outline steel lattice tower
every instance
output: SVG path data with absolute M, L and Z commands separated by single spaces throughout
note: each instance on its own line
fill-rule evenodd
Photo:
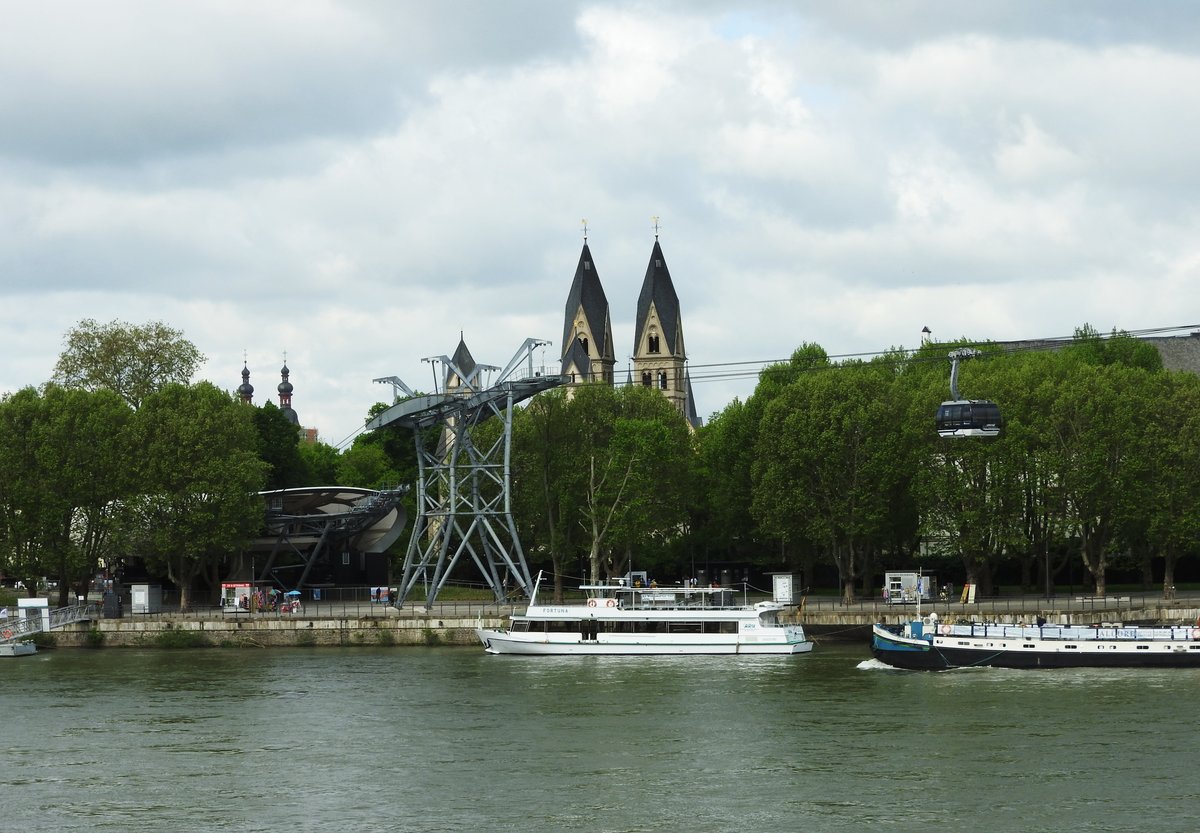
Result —
M 562 384 L 562 377 L 534 371 L 533 350 L 549 342 L 528 338 L 490 386 L 483 381 L 484 374 L 498 370 L 494 366 L 476 365 L 461 340 L 454 357 L 439 356 L 424 360 L 435 365 L 435 386 L 439 386 L 438 364 L 444 369 L 438 392 L 420 395 L 395 376 L 373 380 L 392 384 L 398 398 L 407 396 L 366 424 L 367 430 L 393 425 L 412 429 L 418 462 L 417 511 L 395 604 L 403 605 L 419 579 L 427 583 L 426 607 L 431 606 L 462 554 L 468 554 L 499 601 L 505 601 L 512 582 L 529 598 L 534 589 L 511 511 L 511 447 L 513 407 L 540 392 Z M 499 437 L 484 447 L 476 446 L 474 429 L 494 416 L 502 420 L 503 429 Z M 428 429 L 440 426 L 437 444 L 430 448 Z

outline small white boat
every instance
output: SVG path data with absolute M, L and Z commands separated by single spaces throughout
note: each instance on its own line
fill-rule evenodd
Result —
M 781 613 L 795 606 L 773 601 L 735 603 L 733 589 L 687 586 L 639 587 L 628 584 L 581 585 L 585 597 L 579 603 L 542 605 L 537 599 L 540 575 L 525 613 L 511 615 L 509 627 L 500 629 L 480 627 L 475 631 L 489 654 L 558 655 L 793 654 L 808 652 L 813 647 L 800 624 L 781 622 Z
M 14 642 L 0 642 L 0 657 L 11 656 L 21 656 L 36 654 L 36 645 L 31 641 L 16 641 Z

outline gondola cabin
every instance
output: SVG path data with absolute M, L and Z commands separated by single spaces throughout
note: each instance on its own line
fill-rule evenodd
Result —
M 994 402 L 986 400 L 955 400 L 941 403 L 937 411 L 936 418 L 937 431 L 940 436 L 946 438 L 977 437 L 994 437 L 1000 434 L 1002 426 L 1002 419 L 999 408 Z

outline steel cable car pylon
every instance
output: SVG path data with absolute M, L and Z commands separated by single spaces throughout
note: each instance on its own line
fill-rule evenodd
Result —
M 981 437 L 994 437 L 999 435 L 1002 427 L 1002 419 L 998 405 L 990 400 L 970 400 L 961 398 L 958 389 L 958 374 L 960 362 L 981 355 L 980 351 L 964 347 L 951 351 L 948 355 L 952 362 L 950 382 L 951 400 L 942 402 L 937 411 L 936 423 L 939 436 L 946 438 Z
M 529 598 L 534 588 L 511 511 L 511 453 L 513 405 L 563 383 L 561 375 L 547 375 L 532 365 L 532 350 L 549 342 L 529 338 L 488 387 L 482 380 L 483 371 L 497 371 L 495 366 L 476 365 L 462 342 L 454 357 L 439 356 L 424 360 L 445 369 L 440 385 L 435 369 L 435 394 L 419 395 L 394 376 L 374 380 L 393 384 L 398 401 L 366 424 L 368 430 L 395 424 L 413 430 L 418 466 L 417 511 L 395 603 L 402 606 L 419 579 L 427 584 L 426 607 L 432 604 L 461 556 L 465 553 L 472 559 L 499 602 L 505 600 L 510 579 Z M 502 435 L 483 449 L 474 445 L 472 429 L 494 416 L 503 419 Z M 430 448 L 426 428 L 441 427 L 435 447 Z

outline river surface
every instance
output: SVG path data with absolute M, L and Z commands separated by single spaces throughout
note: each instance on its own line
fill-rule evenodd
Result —
M 823 643 L 811 654 L 791 657 L 633 658 L 540 658 L 492 656 L 467 648 L 392 648 L 180 651 L 60 650 L 0 661 L 0 829 L 15 831 L 583 831 L 1022 831 L 1200 831 L 1200 733 L 1195 712 L 1200 670 L 967 670 L 940 673 L 896 672 L 870 661 L 866 645 Z

